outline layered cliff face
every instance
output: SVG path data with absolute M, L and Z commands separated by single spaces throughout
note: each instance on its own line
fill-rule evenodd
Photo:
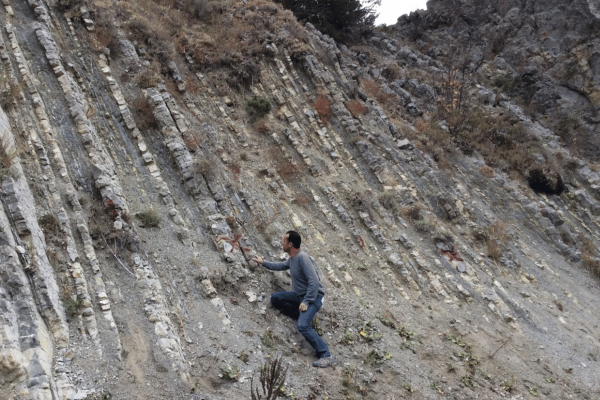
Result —
M 598 132 L 600 99 L 600 47 L 598 11 L 598 2 L 585 0 L 575 1 L 464 1 L 460 2 L 428 1 L 428 11 L 420 11 L 401 18 L 396 28 L 400 36 L 413 38 L 420 48 L 436 59 L 450 53 L 451 45 L 457 47 L 472 63 L 485 65 L 479 71 L 480 77 L 488 80 L 490 84 L 517 99 L 552 128 L 573 151 L 580 153 L 593 160 L 597 160 L 599 152 Z
M 250 399 L 250 378 L 268 358 L 281 354 L 289 370 L 283 398 L 418 398 L 479 399 L 544 397 L 553 399 L 598 397 L 600 351 L 598 257 L 599 176 L 583 150 L 573 155 L 542 110 L 523 108 L 519 90 L 456 74 L 446 60 L 443 38 L 461 43 L 461 23 L 474 25 L 482 10 L 466 3 L 455 4 L 468 17 L 442 20 L 441 2 L 430 4 L 432 11 L 402 20 L 389 37 L 380 33 L 357 47 L 340 46 L 311 27 L 300 27 L 290 13 L 267 1 L 222 2 L 207 21 L 190 19 L 172 4 L 145 2 L 97 2 L 82 4 L 5 0 L 0 18 L 0 71 L 2 79 L 0 199 L 0 397 L 8 399 Z M 316 324 L 338 361 L 336 369 L 316 370 L 311 365 L 314 355 L 291 321 L 269 306 L 269 294 L 290 288 L 288 274 L 267 272 L 250 260 L 256 253 L 271 259 L 282 259 L 280 237 L 290 228 L 301 232 L 304 248 L 317 260 L 327 295 Z M 591 111 L 595 100 L 594 33 L 583 28 L 599 24 L 593 3 L 576 2 L 583 19 L 573 14 L 576 27 L 535 44 L 547 56 L 532 85 L 569 93 L 554 102 L 566 114 L 580 102 Z M 519 77 L 517 88 L 528 81 L 508 66 L 530 21 L 548 10 L 548 26 L 554 26 L 560 4 L 496 5 L 497 25 L 517 23 L 521 27 L 496 54 L 481 56 L 488 66 Z M 558 59 L 576 57 L 569 34 L 588 60 L 589 68 L 578 57 L 572 78 L 577 87 L 557 84 Z M 461 121 L 466 137 L 452 131 L 457 103 L 451 88 L 477 107 L 478 122 Z M 408 35 L 407 21 L 439 15 L 420 37 Z M 252 97 L 267 99 L 273 108 L 263 118 L 250 117 Z M 508 134 L 526 136 L 523 147 L 502 147 Z M 525 153 L 520 163 L 493 158 L 494 151 L 504 157 Z M 548 167 L 564 163 L 559 176 L 549 176 Z M 595 127 L 584 115 L 591 144 Z M 543 179 L 552 190 L 532 191 Z M 489 151 L 484 153 L 488 133 L 495 138 Z M 185 13 L 202 12 L 200 2 Z M 439 51 L 426 49 L 434 37 Z M 524 63 L 536 61 L 523 53 Z

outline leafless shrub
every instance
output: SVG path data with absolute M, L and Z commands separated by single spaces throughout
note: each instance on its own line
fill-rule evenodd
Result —
M 405 217 L 411 220 L 415 221 L 423 219 L 422 211 L 423 207 L 420 203 L 416 203 L 412 205 L 407 207 L 402 207 L 401 212 Z
M 122 229 L 123 230 L 116 230 L 109 233 L 104 236 L 104 240 L 106 240 L 106 244 L 111 248 L 113 253 L 118 254 L 119 251 L 127 250 L 130 252 L 138 252 L 140 248 L 140 243 L 136 236 L 131 233 L 130 231 Z M 142 212 L 141 218 L 137 215 L 135 215 L 143 221 L 144 227 L 151 227 L 151 225 L 146 225 L 146 223 L 152 224 L 156 222 L 149 220 L 157 217 L 160 223 L 160 218 L 157 214 L 153 216 Z M 158 228 L 158 225 L 154 226 Z
M 150 129 L 156 129 L 158 125 L 151 106 L 145 98 L 139 97 L 132 101 L 133 108 L 135 112 L 135 117 L 136 123 L 139 129 L 143 131 Z
M 38 218 L 38 224 L 46 236 L 55 236 L 59 235 L 61 231 L 61 227 L 58 218 L 53 214 L 46 214 Z
M 391 63 L 386 66 L 382 72 L 382 75 L 390 82 L 401 77 L 402 76 L 402 72 L 400 67 L 399 67 L 397 63 Z
M 417 231 L 424 233 L 430 233 L 436 228 L 436 224 L 434 220 L 429 216 L 426 216 L 419 220 L 415 220 L 414 222 L 414 226 Z
M 263 119 L 257 119 L 253 124 L 254 128 L 260 133 L 265 134 L 269 134 L 271 131 L 271 126 Z
M 202 158 L 204 159 L 199 159 L 195 160 L 196 171 L 201 174 L 204 178 L 208 180 L 212 180 L 215 176 L 217 171 L 215 164 L 211 160 L 207 158 Z
M 283 395 L 282 390 L 285 383 L 288 367 L 283 367 L 281 355 L 273 360 L 267 360 L 264 365 L 260 369 L 259 381 L 261 385 L 260 387 L 254 387 L 254 373 L 251 379 L 251 400 L 274 400 Z M 262 393 L 258 390 L 262 387 Z
M 314 200 L 310 197 L 303 194 L 299 194 L 294 198 L 294 202 L 299 205 L 307 205 L 312 203 L 313 201 Z

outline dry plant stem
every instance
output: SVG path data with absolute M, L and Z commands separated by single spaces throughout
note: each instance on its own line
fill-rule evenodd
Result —
M 121 266 L 124 269 L 130 274 L 134 277 L 136 276 L 121 262 L 121 261 L 117 256 L 115 252 L 113 251 L 108 243 L 105 238 L 102 232 L 100 232 L 101 235 L 106 245 L 112 254 Z
M 254 376 L 251 379 L 251 396 L 252 400 L 275 400 L 280 394 L 281 389 L 284 385 L 288 368 L 283 368 L 281 355 L 273 360 L 269 360 L 261 367 L 259 380 L 262 387 L 262 396 L 259 392 L 258 388 L 254 388 L 253 384 Z
M 494 353 L 493 353 L 488 357 L 491 359 L 495 356 L 497 352 L 503 348 L 508 342 L 508 340 L 506 340 L 499 348 L 494 351 Z

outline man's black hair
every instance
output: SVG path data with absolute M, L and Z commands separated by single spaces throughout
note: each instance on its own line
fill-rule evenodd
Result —
M 299 249 L 301 245 L 301 237 L 299 233 L 295 231 L 289 231 L 285 233 L 288 234 L 288 242 L 292 243 L 294 248 Z

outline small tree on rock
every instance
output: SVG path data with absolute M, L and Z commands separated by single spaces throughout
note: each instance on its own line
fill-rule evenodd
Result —
M 348 41 L 360 37 L 366 30 L 370 30 L 374 25 L 374 22 L 378 15 L 375 12 L 376 7 L 380 5 L 382 0 L 274 0 L 294 13 L 297 19 L 303 22 L 309 22 L 322 32 L 330 36 L 339 41 Z

